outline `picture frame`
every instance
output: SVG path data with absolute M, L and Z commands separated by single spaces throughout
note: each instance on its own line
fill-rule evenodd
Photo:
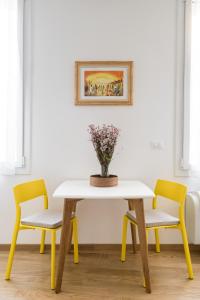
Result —
M 133 61 L 75 61 L 75 105 L 133 105 Z

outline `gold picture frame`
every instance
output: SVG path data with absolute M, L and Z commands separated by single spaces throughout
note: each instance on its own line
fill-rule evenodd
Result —
M 133 68 L 134 66 L 133 61 L 75 61 L 75 105 L 133 105 Z

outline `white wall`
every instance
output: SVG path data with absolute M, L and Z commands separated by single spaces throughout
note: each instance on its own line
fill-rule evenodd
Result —
M 112 173 L 118 174 L 120 178 L 140 179 L 152 188 L 157 178 L 174 179 L 174 119 L 175 97 L 175 68 L 176 0 L 103 0 L 99 1 L 89 0 L 33 0 L 32 5 L 32 165 L 32 171 L 31 175 L 0 178 L 0 184 L 1 212 L 0 223 L 6 230 L 0 232 L 0 243 L 9 243 L 14 222 L 14 203 L 11 191 L 12 186 L 17 183 L 34 178 L 45 177 L 50 197 L 50 206 L 55 207 L 61 207 L 62 201 L 51 198 L 52 193 L 58 184 L 69 178 L 88 178 L 90 174 L 99 172 L 99 166 L 86 129 L 90 123 L 100 124 L 105 123 L 112 123 L 121 129 L 121 133 L 111 168 Z M 74 106 L 74 60 L 131 60 L 135 61 L 134 80 L 134 105 L 129 107 L 91 107 Z M 87 201 L 82 202 L 78 207 L 79 227 L 79 237 L 80 243 L 120 243 L 122 217 L 127 207 L 126 201 Z M 19 239 L 21 243 L 38 243 L 38 233 L 22 232 Z M 174 231 L 162 232 L 161 242 L 168 243 L 176 243 L 180 240 Z M 163 141 L 165 145 L 163 150 L 153 150 L 150 145 L 151 141 Z M 177 212 L 175 207 L 163 201 L 161 205 L 173 213 Z M 29 215 L 33 209 L 33 203 L 24 212 Z M 145 200 L 145 206 L 150 208 L 150 200 Z M 3 226 L 8 221 L 8 226 Z

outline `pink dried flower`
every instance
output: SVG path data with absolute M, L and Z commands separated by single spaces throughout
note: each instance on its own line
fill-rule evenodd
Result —
M 91 140 L 93 144 L 95 150 L 97 154 L 97 156 L 102 167 L 102 170 L 104 169 L 104 172 L 102 171 L 102 176 L 107 178 L 108 174 L 108 167 L 111 161 L 112 157 L 119 133 L 119 129 L 112 125 L 105 125 L 105 123 L 102 127 L 91 124 L 88 129 L 89 132 L 91 136 Z

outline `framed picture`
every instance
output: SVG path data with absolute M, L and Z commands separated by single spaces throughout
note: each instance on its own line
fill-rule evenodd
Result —
M 133 101 L 132 97 L 133 89 L 132 85 L 133 77 L 132 75 L 133 71 L 133 61 L 77 61 L 75 64 L 75 94 L 76 92 L 75 103 L 77 105 L 132 105 Z

